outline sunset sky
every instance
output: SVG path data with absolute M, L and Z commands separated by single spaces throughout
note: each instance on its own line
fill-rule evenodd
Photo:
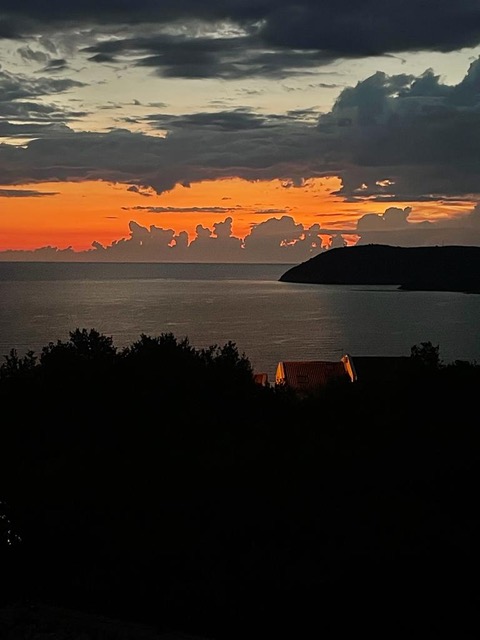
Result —
M 402 245 L 480 244 L 480 4 L 477 0 L 406 0 L 386 4 L 377 0 L 157 0 L 1 1 L 0 14 L 0 260 L 275 261 L 298 262 L 331 245 L 377 242 Z

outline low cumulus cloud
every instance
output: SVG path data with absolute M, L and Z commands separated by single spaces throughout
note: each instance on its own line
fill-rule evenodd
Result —
M 231 215 L 209 227 L 197 224 L 195 237 L 190 241 L 186 231 L 178 232 L 153 225 L 145 227 L 134 221 L 129 222 L 129 236 L 115 241 L 106 246 L 95 240 L 90 250 L 75 252 L 71 248 L 61 249 L 49 246 L 30 251 L 12 250 L 0 252 L 0 261 L 18 260 L 25 261 L 51 260 L 55 261 L 136 262 L 230 262 L 298 264 L 326 250 L 351 244 L 388 244 L 396 246 L 424 246 L 448 244 L 480 246 L 480 203 L 467 214 L 459 215 L 454 221 L 432 222 L 414 222 L 409 220 L 411 208 L 390 207 L 382 214 L 366 214 L 359 219 L 355 229 L 330 229 L 314 224 L 309 227 L 295 221 L 293 217 L 286 215 L 253 224 L 250 231 L 243 239 L 233 235 L 233 219 Z
M 94 240 L 92 248 L 86 251 L 57 250 L 52 247 L 46 247 L 41 250 L 46 259 L 52 260 L 95 261 L 212 262 L 267 262 L 294 263 L 305 260 L 323 250 L 320 224 L 315 224 L 308 228 L 295 222 L 290 216 L 284 216 L 253 225 L 249 234 L 244 239 L 233 235 L 233 218 L 229 216 L 222 221 L 214 223 L 211 228 L 201 224 L 197 225 L 195 237 L 190 241 L 186 231 L 177 232 L 153 225 L 147 228 L 134 221 L 129 222 L 129 236 L 115 241 L 106 246 Z M 0 252 L 0 260 L 39 260 L 39 251 L 9 251 Z
M 396 207 L 390 207 L 382 214 L 364 214 L 357 222 L 355 233 L 359 238 L 357 244 L 384 244 L 400 246 L 422 246 L 443 245 L 480 246 L 480 206 L 478 203 L 471 212 L 457 216 L 454 220 L 412 222 L 408 219 L 412 210 L 409 206 L 403 209 Z
M 187 234 L 183 231 L 176 235 L 172 229 L 163 229 L 153 225 L 148 228 L 143 227 L 134 222 L 130 222 L 130 237 L 104 247 L 98 243 L 94 243 L 93 251 L 96 259 L 119 260 L 133 260 L 140 258 L 164 261 L 221 262 L 279 262 L 292 263 L 309 258 L 323 249 L 319 224 L 306 229 L 302 224 L 298 224 L 289 216 L 284 216 L 253 225 L 249 234 L 243 239 L 232 235 L 233 218 L 229 216 L 224 220 L 213 224 L 212 229 L 201 224 L 197 225 L 195 237 L 189 243 Z

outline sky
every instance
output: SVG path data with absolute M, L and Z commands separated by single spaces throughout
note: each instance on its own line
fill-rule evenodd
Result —
M 376 243 L 410 246 L 455 244 L 480 245 L 480 0 L 393 0 L 387 4 L 378 0 L 94 0 L 59 1 L 2 0 L 0 7 L 0 260 L 250 262 L 300 262 L 332 247 Z

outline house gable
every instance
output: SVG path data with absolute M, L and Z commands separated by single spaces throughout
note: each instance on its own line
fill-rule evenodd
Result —
M 283 385 L 297 392 L 304 393 L 310 393 L 321 390 L 333 382 L 350 381 L 350 377 L 344 363 L 341 359 L 340 361 L 280 361 L 277 367 L 275 381 L 277 385 Z

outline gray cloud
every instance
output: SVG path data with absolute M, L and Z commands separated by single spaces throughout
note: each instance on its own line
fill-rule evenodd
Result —
M 310 177 L 339 176 L 342 187 L 334 194 L 347 200 L 362 202 L 374 200 L 386 203 L 441 200 L 477 200 L 480 194 L 478 177 L 480 173 L 480 59 L 476 59 L 471 65 L 464 79 L 456 85 L 446 85 L 430 70 L 417 77 L 405 74 L 390 76 L 379 72 L 354 86 L 343 90 L 329 113 L 320 116 L 316 124 L 300 119 L 298 113 L 283 116 L 258 114 L 243 108 L 213 113 L 204 112 L 179 115 L 152 113 L 145 118 L 154 129 L 167 131 L 165 138 L 119 129 L 106 133 L 73 132 L 66 128 L 38 129 L 39 122 L 63 118 L 65 114 L 49 111 L 49 107 L 25 101 L 0 102 L 0 116 L 15 112 L 17 119 L 34 120 L 33 128 L 45 134 L 22 148 L 0 147 L 0 178 L 5 185 L 51 180 L 101 180 L 123 183 L 143 194 L 153 190 L 160 194 L 179 185 L 188 186 L 198 181 L 234 177 L 250 180 L 280 179 L 285 188 L 302 187 Z M 11 94 L 17 95 L 19 82 L 12 82 Z M 10 80 L 10 76 L 0 74 L 0 82 Z M 2 124 L 14 134 L 13 125 Z
M 0 115 L 0 138 L 26 138 L 50 136 L 53 133 L 67 135 L 72 132 L 64 125 L 60 123 L 39 124 L 35 123 L 17 124 L 13 124 L 4 116 Z M 0 114 L 2 105 L 0 103 Z M 10 113 L 10 117 L 15 117 Z
M 121 62 L 125 60 L 134 65 L 154 68 L 158 74 L 165 77 L 193 78 L 219 78 L 229 80 L 236 80 L 251 77 L 285 78 L 292 75 L 309 73 L 310 69 L 333 59 L 329 52 L 313 50 L 291 50 L 287 48 L 275 50 L 267 49 L 257 36 L 250 34 L 242 36 L 220 37 L 200 36 L 196 33 L 189 35 L 184 33 L 177 35 L 157 33 L 153 36 L 148 36 L 119 39 L 105 40 L 84 48 L 91 61 L 103 63 Z
M 0 69 L 0 97 L 2 102 L 23 99 L 30 99 L 36 97 L 64 92 L 70 89 L 85 86 L 83 82 L 62 78 L 48 78 L 44 77 L 36 78 L 30 77 L 22 74 L 16 75 Z
M 7 189 L 0 189 L 0 198 L 31 198 L 46 197 L 58 195 L 58 192 L 44 192 L 33 190 Z
M 65 70 L 68 67 L 67 60 L 66 60 L 62 58 L 56 58 L 58 59 L 53 59 L 49 61 L 45 67 L 45 71 L 49 71 L 49 72 Z
M 106 53 L 97 53 L 94 55 L 90 56 L 89 60 L 94 62 L 101 63 L 106 63 L 111 64 L 117 61 L 114 55 Z
M 34 127 L 38 124 L 45 123 L 55 123 L 62 124 L 74 118 L 85 116 L 88 112 L 60 108 L 58 105 L 40 103 L 28 101 L 14 102 L 0 100 L 0 121 L 10 124 L 12 133 L 16 124 L 9 121 L 14 119 L 16 123 L 21 123 L 23 127 Z M 68 129 L 64 128 L 62 132 L 66 133 Z M 40 134 L 41 128 L 36 128 Z M 52 132 L 57 131 L 52 128 Z
M 388 76 L 379 72 L 341 93 L 330 113 L 319 118 L 319 129 L 330 142 L 330 157 L 343 165 L 342 187 L 337 194 L 352 200 L 391 198 L 402 202 L 432 195 L 436 199 L 467 196 L 478 192 L 478 178 L 480 167 L 480 159 L 475 150 L 480 142 L 480 86 L 478 80 L 480 73 L 480 60 L 476 59 L 471 65 L 466 76 L 458 85 L 450 86 L 444 84 L 428 69 L 420 78 L 409 75 Z
M 67 79 L 35 78 L 24 75 L 15 75 L 4 70 L 0 69 L 0 136 L 9 137 L 30 137 L 45 136 L 53 132 L 67 134 L 67 128 L 58 128 L 69 120 L 87 115 L 85 111 L 72 110 L 59 107 L 58 105 L 35 101 L 35 99 L 49 95 L 62 93 L 71 89 L 81 87 L 83 83 Z
M 34 62 L 40 64 L 46 64 L 49 62 L 50 58 L 49 54 L 44 51 L 32 49 L 28 44 L 17 49 L 17 52 L 24 61 L 29 62 Z
M 64 249 L 60 249 L 49 245 L 32 250 L 9 250 L 0 252 L 0 261 L 78 261 L 83 261 L 83 257 L 81 253 L 76 253 L 70 246 Z
M 127 191 L 136 193 L 144 197 L 152 197 L 153 194 L 150 191 L 144 190 L 135 185 L 130 185 L 132 186 L 128 187 Z
M 150 186 L 159 193 L 172 189 L 177 183 L 186 186 L 200 180 L 237 176 L 250 180 L 283 177 L 300 182 L 305 174 L 315 172 L 314 146 L 309 136 L 316 136 L 314 127 L 307 129 L 302 125 L 295 123 L 288 127 L 263 127 L 237 131 L 212 130 L 199 125 L 175 129 L 165 138 L 118 130 L 105 134 L 84 132 L 52 135 L 48 138 L 32 140 L 25 148 L 13 150 L 7 147 L 0 148 L 0 176 L 12 184 L 31 181 L 54 180 L 79 180 L 94 179 L 121 182 L 143 188 Z
M 118 39 L 119 28 L 134 30 L 141 25 L 153 25 L 163 39 L 162 31 L 182 25 L 187 47 L 186 56 L 190 55 L 189 47 L 194 47 L 185 25 L 196 25 L 196 36 L 199 24 L 211 29 L 220 23 L 240 28 L 252 38 L 252 43 L 245 53 L 248 60 L 250 49 L 257 47 L 276 54 L 287 52 L 303 52 L 308 56 L 310 51 L 318 55 L 330 57 L 356 57 L 408 51 L 434 50 L 444 52 L 475 45 L 480 42 L 480 6 L 476 0 L 457 0 L 454 5 L 448 0 L 429 0 L 420 3 L 416 0 L 389 3 L 388 8 L 381 0 L 322 0 L 256 0 L 225 0 L 221 3 L 214 0 L 138 0 L 133 4 L 128 2 L 100 3 L 89 0 L 78 0 L 74 3 L 52 1 L 46 4 L 30 0 L 3 0 L 0 12 L 0 37 L 11 38 L 34 34 L 93 28 L 106 33 L 115 31 Z M 175 63 L 164 65 L 165 60 L 158 60 L 159 68 L 185 71 L 189 66 Z M 219 68 L 218 59 L 212 66 L 210 58 L 203 67 Z M 162 49 L 162 57 L 174 50 Z
M 223 213 L 231 211 L 236 207 L 228 207 L 230 208 L 214 206 L 208 207 L 209 206 L 195 207 L 176 207 L 170 206 L 166 207 L 158 206 L 136 206 L 132 207 L 121 207 L 125 210 L 139 210 L 151 213 Z
M 256 129 L 261 127 L 272 126 L 285 121 L 286 117 L 282 116 L 272 115 L 268 116 L 254 113 L 244 108 L 239 107 L 229 111 L 202 112 L 175 116 L 167 114 L 150 114 L 144 118 L 151 125 L 159 129 L 171 128 L 182 129 L 190 128 L 193 129 L 198 128 L 228 131 L 236 131 Z
M 437 222 L 424 221 L 417 223 L 409 221 L 410 207 L 402 209 L 397 207 L 390 207 L 382 214 L 366 214 L 357 221 L 356 233 L 359 235 L 358 244 L 386 244 L 400 246 L 424 246 L 439 245 L 480 246 L 480 206 L 478 203 L 471 212 L 467 214 L 459 215 L 456 219 Z
M 270 208 L 268 209 L 256 209 L 254 213 L 259 214 L 282 214 L 287 213 L 287 209 Z

